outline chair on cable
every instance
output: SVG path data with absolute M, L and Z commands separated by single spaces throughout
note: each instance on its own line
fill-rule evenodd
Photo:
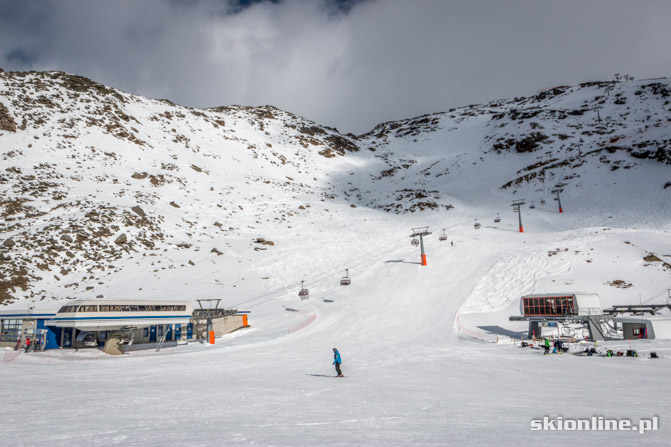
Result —
M 351 278 L 349 278 L 348 273 L 348 269 L 346 269 L 346 274 L 345 276 L 341 278 L 340 283 L 341 286 L 351 285 Z
M 301 281 L 301 290 L 300 290 L 298 295 L 301 299 L 302 300 L 308 300 L 309 298 L 309 290 L 305 288 L 304 289 L 303 283 L 304 285 L 304 281 Z
M 481 228 L 481 225 L 478 221 L 477 223 L 477 219 L 475 219 L 474 229 L 476 229 L 476 230 Z
M 494 223 L 500 223 L 501 221 L 501 219 L 498 212 L 497 215 L 494 219 Z

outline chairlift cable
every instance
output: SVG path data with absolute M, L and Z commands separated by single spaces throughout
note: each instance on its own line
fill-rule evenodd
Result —
M 356 262 L 364 258 L 367 263 L 373 257 L 378 258 L 390 252 L 401 248 L 407 243 L 407 239 L 399 239 L 398 242 L 392 244 L 391 247 L 388 245 L 379 247 L 337 265 L 327 270 L 325 270 L 303 280 L 308 283 L 317 284 L 329 279 L 334 273 L 342 270 L 345 266 L 349 268 L 358 266 L 364 263 L 364 261 Z M 244 304 L 250 303 L 268 297 L 272 297 L 266 300 L 248 307 L 250 308 L 277 298 L 271 295 L 282 293 L 287 293 L 296 286 L 289 284 L 274 290 L 241 302 L 230 307 L 239 307 Z M 446 226 L 443 230 L 450 230 L 471 222 L 470 219 L 459 222 L 456 222 L 450 226 Z M 485 218 L 504 212 L 507 207 L 494 213 L 485 215 Z
M 371 256 L 379 257 L 389 252 L 400 248 L 406 243 L 405 239 L 400 240 L 390 248 L 388 246 L 379 247 L 361 255 L 343 264 L 343 265 L 356 266 L 360 265 L 364 262 L 354 263 L 354 261 L 364 258 L 370 259 Z M 250 303 L 279 293 L 286 293 L 293 289 L 295 285 L 291 284 L 292 285 L 286 285 L 274 290 L 233 305 L 232 307 L 239 307 L 244 304 Z M 332 272 L 342 270 L 341 265 L 319 273 L 303 281 L 313 283 L 319 283 L 332 276 Z M 271 298 L 262 302 L 263 303 L 270 301 L 279 297 L 271 297 Z M 262 303 L 257 303 L 247 308 L 254 307 Z M 387 249 L 379 253 L 375 253 L 383 249 Z M 325 278 L 317 279 L 322 276 Z

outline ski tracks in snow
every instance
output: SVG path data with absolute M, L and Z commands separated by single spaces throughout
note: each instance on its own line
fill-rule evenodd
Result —
M 459 311 L 463 314 L 477 312 L 490 312 L 506 306 L 509 302 L 532 289 L 549 264 L 546 254 L 541 252 L 530 253 L 527 248 L 503 255 L 490 269 L 475 287 Z
M 536 285 L 541 278 L 558 274 L 570 272 L 574 261 L 583 257 L 589 252 L 589 243 L 587 238 L 576 239 L 562 238 L 551 243 L 532 247 L 527 247 L 503 254 L 476 285 L 457 313 L 454 326 L 454 331 L 471 335 L 483 332 L 475 327 L 468 327 L 478 319 L 470 317 L 465 325 L 460 316 L 467 314 L 499 312 L 518 300 L 520 296 L 536 292 Z M 488 340 L 491 337 L 476 337 Z

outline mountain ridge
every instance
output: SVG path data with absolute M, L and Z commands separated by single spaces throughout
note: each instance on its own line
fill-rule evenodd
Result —
M 0 254 L 0 302 L 46 297 L 65 288 L 73 294 L 93 294 L 103 272 L 123 273 L 127 259 L 168 250 L 190 250 L 199 238 L 209 241 L 214 257 L 226 252 L 221 244 L 241 245 L 241 240 L 257 239 L 281 226 L 288 231 L 298 221 L 337 211 L 346 215 L 362 209 L 393 215 L 433 212 L 432 218 L 476 216 L 520 196 L 550 199 L 552 188 L 564 188 L 569 197 L 586 198 L 590 178 L 599 170 L 597 182 L 635 182 L 650 198 L 635 205 L 646 211 L 661 202 L 661 222 L 670 215 L 668 195 L 671 179 L 664 167 L 671 163 L 670 103 L 671 83 L 668 79 L 587 83 L 574 87 L 557 87 L 530 97 L 500 100 L 378 125 L 364 135 L 346 134 L 271 106 L 229 106 L 195 109 L 129 94 L 82 77 L 58 72 L 0 72 L 0 186 L 1 243 Z M 611 208 L 612 199 L 587 199 L 585 207 Z M 490 191 L 490 196 L 483 203 L 480 191 Z M 243 248 L 230 248 L 237 257 Z

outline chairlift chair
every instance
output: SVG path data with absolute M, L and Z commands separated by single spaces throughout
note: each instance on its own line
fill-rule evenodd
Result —
M 545 199 L 541 199 L 540 203 L 542 204 L 540 205 L 545 205 L 546 203 Z
M 340 283 L 341 286 L 350 285 L 351 283 L 351 278 L 349 278 L 348 273 L 348 269 L 346 269 L 346 274 L 345 276 L 341 278 Z
M 439 237 L 439 241 L 446 241 L 447 239 L 447 237 L 445 233 L 445 229 L 443 229 L 443 234 Z
M 98 345 L 95 334 L 91 333 L 89 333 L 84 337 L 83 341 L 84 345 L 88 346 L 92 346 L 94 347 Z
M 533 201 L 529 207 L 529 209 L 535 209 L 535 205 Z
M 478 221 L 477 223 L 477 219 L 475 220 L 474 229 L 476 229 L 476 230 L 481 228 L 481 225 Z
M 126 327 L 113 332 L 110 334 L 109 338 L 118 338 L 119 340 L 118 345 L 127 345 L 129 346 L 133 344 L 134 340 L 134 334 L 131 328 Z
M 501 221 L 501 219 L 498 212 L 497 215 L 494 219 L 494 223 L 500 223 Z
M 414 246 L 418 246 L 419 244 L 419 240 L 414 238 L 413 238 L 411 242 L 412 245 Z
M 300 290 L 298 295 L 301 299 L 302 300 L 308 300 L 309 298 L 309 290 L 305 288 L 304 289 L 303 283 L 304 285 L 304 281 L 301 281 L 301 290 Z
M 76 342 L 88 347 L 94 347 L 98 345 L 95 333 L 88 331 L 81 331 L 76 338 Z

